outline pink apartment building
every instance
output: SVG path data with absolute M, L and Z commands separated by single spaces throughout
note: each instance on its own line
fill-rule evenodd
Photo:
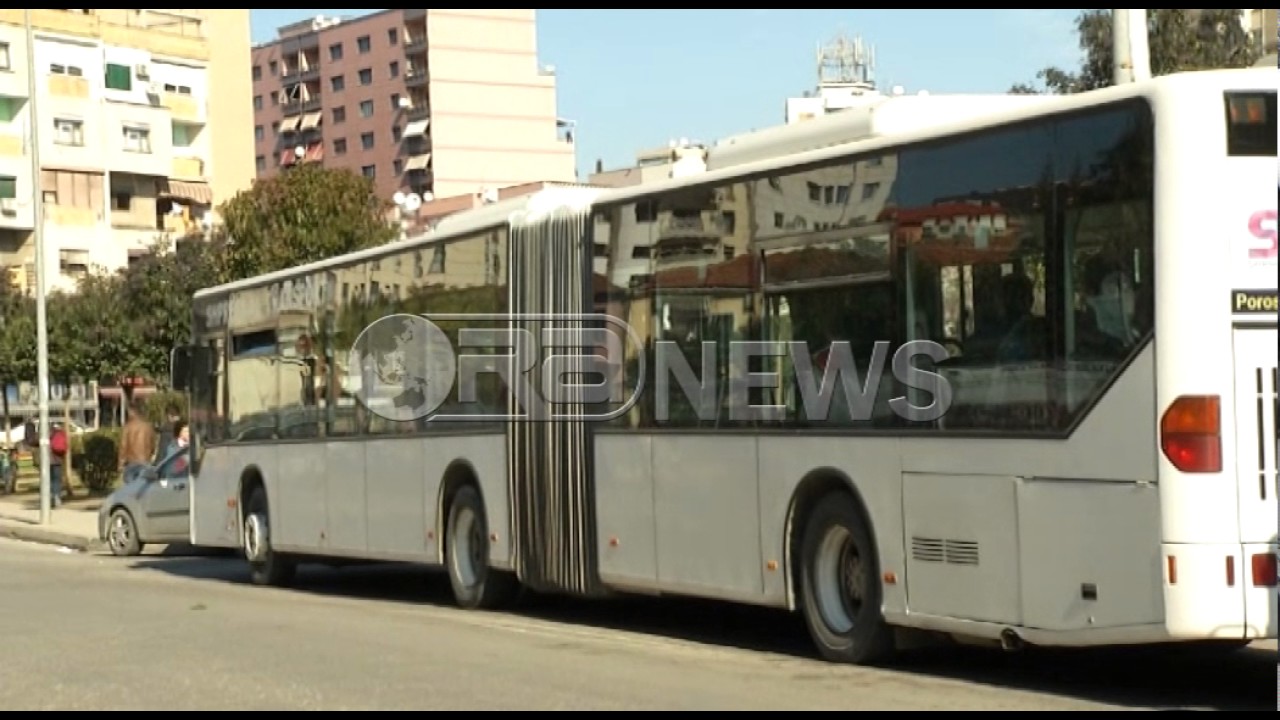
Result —
M 535 9 L 479 10 L 392 9 L 352 19 L 320 17 L 280 28 L 277 39 L 252 49 L 252 70 L 257 175 L 264 178 L 301 163 L 317 162 L 329 167 L 344 167 L 374 179 L 381 195 L 388 197 L 399 191 L 440 198 L 539 181 L 574 182 L 575 158 L 571 124 L 558 118 L 554 70 L 540 66 L 537 58 Z

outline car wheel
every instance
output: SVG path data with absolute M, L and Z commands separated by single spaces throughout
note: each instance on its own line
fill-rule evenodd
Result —
M 110 514 L 108 522 L 107 537 L 108 547 L 115 556 L 136 556 L 141 553 L 143 546 L 140 540 L 135 523 L 130 513 L 125 508 L 117 508 Z

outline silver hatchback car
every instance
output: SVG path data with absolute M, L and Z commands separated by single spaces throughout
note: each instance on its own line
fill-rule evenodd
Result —
M 189 478 L 185 472 L 176 472 L 180 459 L 185 459 L 188 448 L 180 448 L 155 465 L 149 466 L 139 475 L 113 492 L 101 505 L 98 520 L 99 538 L 106 543 L 113 554 L 119 556 L 137 556 L 147 544 L 165 544 L 190 542 L 190 505 L 188 488 Z

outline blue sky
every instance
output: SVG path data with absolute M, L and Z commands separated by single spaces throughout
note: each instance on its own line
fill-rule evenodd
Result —
M 578 123 L 578 166 L 585 179 L 599 157 L 608 169 L 631 164 L 637 151 L 662 146 L 670 139 L 683 137 L 706 141 L 783 122 L 784 100 L 816 85 L 816 46 L 840 32 L 861 36 L 876 48 L 877 82 L 883 88 L 902 84 L 909 92 L 1002 92 L 1048 65 L 1075 67 L 1080 56 L 1072 22 L 1080 10 L 538 10 L 540 63 L 557 66 L 559 114 Z M 277 26 L 316 15 L 360 15 L 371 9 L 252 10 L 254 41 L 271 40 Z

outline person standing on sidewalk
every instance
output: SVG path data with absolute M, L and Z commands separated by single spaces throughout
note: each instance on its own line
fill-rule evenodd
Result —
M 13 494 L 15 489 L 17 468 L 16 455 L 11 448 L 0 449 L 0 488 L 6 494 Z
M 156 434 L 154 428 L 145 418 L 144 409 L 138 400 L 131 405 L 129 412 L 129 419 L 122 432 L 119 450 L 119 469 L 122 474 L 122 480 L 125 485 L 138 476 L 153 460 L 156 450 Z
M 56 507 L 62 505 L 63 474 L 65 459 L 69 449 L 69 439 L 65 428 L 58 424 L 51 424 L 50 441 L 50 484 L 52 505 Z

